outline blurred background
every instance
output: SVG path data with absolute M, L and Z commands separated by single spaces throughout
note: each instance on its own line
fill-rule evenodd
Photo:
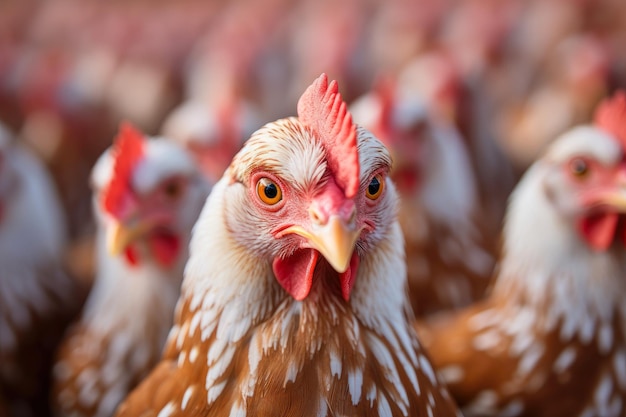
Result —
M 0 120 L 41 156 L 53 174 L 68 213 L 71 235 L 76 241 L 92 232 L 88 175 L 97 157 L 110 145 L 121 120 L 128 120 L 149 134 L 167 134 L 201 142 L 211 128 L 238 138 L 235 146 L 224 145 L 230 158 L 247 135 L 266 121 L 295 114 L 295 101 L 310 82 L 323 71 L 338 81 L 344 98 L 349 102 L 390 77 L 422 97 L 430 108 L 453 121 L 469 142 L 478 131 L 487 132 L 520 174 L 547 142 L 576 123 L 587 121 L 595 104 L 614 89 L 626 86 L 626 3 L 622 0 L 295 0 L 128 0 L 120 1 L 72 0 L 1 0 L 0 5 Z

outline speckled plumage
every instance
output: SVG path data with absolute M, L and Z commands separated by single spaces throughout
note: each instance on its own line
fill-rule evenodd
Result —
M 208 193 L 208 187 L 191 158 L 181 147 L 163 138 L 147 138 L 136 131 L 135 145 L 141 152 L 133 151 L 131 163 L 120 171 L 118 159 L 128 156 L 115 147 L 104 153 L 93 171 L 94 206 L 98 224 L 96 240 L 97 276 L 81 317 L 68 331 L 56 356 L 52 402 L 57 416 L 85 416 L 104 417 L 111 416 L 121 401 L 148 373 L 159 359 L 172 321 L 172 316 L 179 293 L 183 267 L 187 258 L 187 246 L 192 226 Z M 141 223 L 147 214 L 146 210 L 156 210 L 160 217 L 127 243 L 133 247 L 132 258 L 126 248 L 119 255 L 110 251 L 108 233 L 116 226 L 132 228 Z M 174 236 L 182 242 L 180 250 L 165 264 L 159 261 L 159 254 L 150 243 L 154 235 L 166 231 L 168 236 Z M 119 187 L 112 212 L 106 203 L 110 202 L 111 182 Z M 177 194 L 167 195 L 168 184 L 177 184 Z M 135 206 L 130 217 L 125 217 L 131 205 Z M 144 208 L 142 201 L 150 201 Z
M 356 250 L 360 261 L 354 285 L 347 301 L 335 270 L 321 256 L 314 269 L 312 286 L 306 298 L 299 302 L 282 288 L 273 273 L 272 256 L 290 256 L 288 244 L 299 242 L 294 235 L 275 239 L 270 231 L 274 226 L 272 216 L 257 212 L 253 197 L 255 171 L 271 172 L 283 186 L 284 197 L 292 210 L 307 213 L 307 203 L 334 180 L 324 155 L 331 151 L 316 137 L 315 131 L 304 126 L 295 117 L 270 123 L 256 132 L 244 146 L 210 196 L 194 230 L 181 298 L 162 361 L 120 407 L 118 416 L 160 415 L 165 416 L 237 416 L 270 415 L 293 416 L 395 416 L 411 415 L 456 416 L 456 408 L 441 385 L 409 324 L 411 315 L 405 293 L 406 274 L 401 233 L 395 217 L 396 195 L 392 182 L 385 178 L 385 191 L 378 204 L 356 209 L 356 218 L 371 210 L 373 225 L 357 239 Z M 390 163 L 388 152 L 368 131 L 357 129 L 357 138 L 360 172 L 355 205 L 366 204 L 364 193 L 373 174 L 388 171 Z
M 626 413 L 626 265 L 626 254 L 619 224 L 605 247 L 594 246 L 587 230 L 578 227 L 581 218 L 601 215 L 604 209 L 623 217 L 624 207 L 609 200 L 585 204 L 587 198 L 607 192 L 622 192 L 619 181 L 605 183 L 601 178 L 612 179 L 613 172 L 619 178 L 624 169 L 624 149 L 612 134 L 593 125 L 573 129 L 555 141 L 542 158 L 531 167 L 515 190 L 508 212 L 504 233 L 504 253 L 492 294 L 488 299 L 457 314 L 439 318 L 418 328 L 442 376 L 468 416 L 518 416 L 522 417 L 595 416 L 620 417 Z M 583 157 L 589 170 L 577 177 L 569 173 Z
M 481 208 L 467 149 L 460 136 L 453 126 L 428 110 L 420 99 L 400 92 L 393 83 L 382 85 L 356 101 L 352 106 L 355 120 L 371 130 L 383 140 L 391 150 L 394 160 L 392 177 L 397 184 L 401 195 L 399 218 L 406 244 L 409 292 L 412 308 L 418 317 L 449 309 L 461 308 L 483 297 L 490 282 L 497 244 L 489 240 L 484 220 L 480 218 Z

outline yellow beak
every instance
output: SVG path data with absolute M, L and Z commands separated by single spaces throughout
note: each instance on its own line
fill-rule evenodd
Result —
M 626 192 L 620 191 L 608 193 L 601 198 L 602 203 L 614 208 L 621 212 L 626 212 Z
M 108 226 L 106 240 L 107 238 L 107 248 L 110 255 L 117 256 L 124 251 L 129 244 L 145 233 L 150 229 L 150 225 L 146 223 L 138 223 L 134 226 L 130 227 L 125 224 L 116 221 Z
M 361 230 L 348 225 L 336 215 L 330 217 L 328 222 L 312 231 L 306 230 L 300 226 L 292 226 L 284 230 L 283 234 L 293 233 L 303 237 L 308 240 L 314 249 L 318 250 L 337 272 L 342 273 L 348 269 L 357 240 L 360 235 Z

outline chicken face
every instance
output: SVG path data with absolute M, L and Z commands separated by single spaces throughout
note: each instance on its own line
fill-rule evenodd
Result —
M 392 160 L 382 144 L 365 130 L 358 130 L 358 148 L 368 150 L 360 153 L 361 167 L 358 192 L 352 197 L 346 196 L 327 160 L 323 144 L 308 130 L 291 118 L 265 126 L 255 133 L 231 165 L 236 182 L 232 188 L 227 220 L 229 227 L 234 228 L 233 236 L 249 249 L 263 254 L 265 262 L 269 262 L 280 285 L 298 301 L 308 296 L 320 271 L 330 271 L 326 264 L 335 271 L 336 283 L 329 283 L 331 288 L 337 288 L 345 300 L 349 299 L 359 263 L 359 252 L 363 253 L 375 245 L 390 221 L 390 213 L 394 213 L 395 191 L 387 176 Z M 251 155 L 264 155 L 261 159 Z
M 189 179 L 182 176 L 165 178 L 154 189 L 145 194 L 130 193 L 123 211 L 114 215 L 109 218 L 107 230 L 108 251 L 114 256 L 124 253 L 128 260 L 132 263 L 137 261 L 141 245 L 145 248 L 150 256 L 164 266 L 169 266 L 175 261 L 180 250 L 181 240 L 178 232 L 179 228 L 177 215 L 185 199 L 185 194 L 189 185 Z
M 624 224 L 626 209 L 626 161 L 619 142 L 612 136 L 594 127 L 582 127 L 565 134 L 548 153 L 549 172 L 546 176 L 545 185 L 545 192 L 557 211 L 565 218 L 573 222 L 581 237 L 592 249 L 600 251 L 607 250 L 617 238 L 626 242 L 626 231 Z
M 123 255 L 132 266 L 145 261 L 154 261 L 162 267 L 170 267 L 178 260 L 187 231 L 195 220 L 194 211 L 201 196 L 201 187 L 196 183 L 199 179 L 191 159 L 181 148 L 171 142 L 160 140 L 149 141 L 128 126 L 124 126 L 111 152 L 106 154 L 94 171 L 95 185 L 97 194 L 96 202 L 104 222 L 108 251 L 113 256 Z

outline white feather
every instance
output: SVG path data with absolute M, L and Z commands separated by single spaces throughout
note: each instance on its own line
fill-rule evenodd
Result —
M 545 303 L 547 297 L 551 297 L 551 309 L 544 325 L 548 328 L 564 320 L 561 333 L 564 340 L 576 335 L 586 342 L 597 332 L 599 322 L 610 322 L 616 309 L 625 311 L 626 300 L 622 295 L 626 290 L 626 284 L 622 278 L 626 273 L 626 254 L 615 247 L 607 251 L 592 251 L 580 237 L 571 220 L 556 208 L 545 192 L 547 178 L 551 178 L 556 171 L 550 158 L 560 160 L 582 152 L 590 152 L 588 141 L 596 145 L 594 154 L 598 158 L 610 159 L 611 155 L 605 153 L 616 150 L 610 137 L 592 130 L 593 137 L 583 142 L 580 136 L 589 131 L 577 129 L 571 134 L 566 134 L 548 150 L 549 159 L 541 159 L 529 169 L 513 193 L 504 229 L 504 257 L 495 287 L 494 293 L 504 292 L 514 284 L 524 297 L 537 305 Z

